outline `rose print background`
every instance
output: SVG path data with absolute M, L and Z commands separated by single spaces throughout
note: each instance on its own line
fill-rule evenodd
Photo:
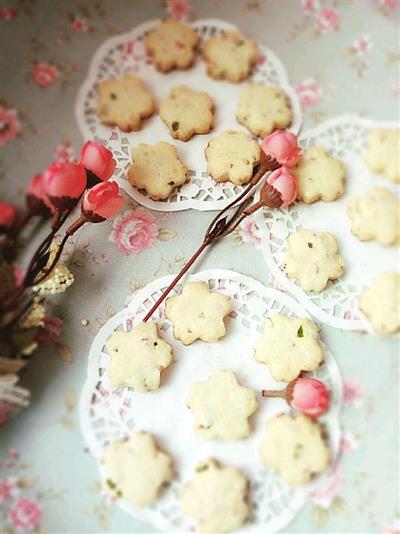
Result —
M 92 54 L 106 37 L 127 30 L 149 18 L 163 17 L 168 13 L 181 18 L 216 16 L 237 24 L 246 33 L 271 47 L 284 62 L 304 108 L 305 128 L 339 114 L 352 112 L 380 120 L 398 118 L 400 90 L 398 76 L 400 57 L 398 47 L 400 7 L 397 0 L 345 1 L 170 0 L 102 1 L 0 1 L 0 49 L 4 51 L 0 65 L 1 89 L 0 102 L 1 192 L 8 201 L 18 203 L 27 180 L 54 160 L 73 160 L 82 141 L 74 121 L 73 108 L 77 90 L 84 78 Z M 94 461 L 85 451 L 77 420 L 76 399 L 85 379 L 88 349 L 98 328 L 126 303 L 132 293 L 155 278 L 178 270 L 196 247 L 210 219 L 210 214 L 194 212 L 167 214 L 153 213 L 127 200 L 123 212 L 113 221 L 85 229 L 76 240 L 70 267 L 77 279 L 64 301 L 55 303 L 54 315 L 63 321 L 63 330 L 55 349 L 43 347 L 22 380 L 32 391 L 31 409 L 1 427 L 0 523 L 4 532 L 155 532 L 151 526 L 141 524 L 104 503 Z M 346 382 L 346 406 L 343 416 L 342 457 L 333 467 L 325 488 L 309 496 L 309 503 L 287 532 L 399 533 L 398 486 L 399 459 L 398 340 L 339 331 L 323 325 L 321 335 L 337 358 Z M 251 219 L 198 263 L 198 268 L 220 267 L 239 271 L 274 286 L 258 249 L 261 242 Z M 31 228 L 26 237 L 40 237 L 41 228 Z M 9 415 L 0 413 L 0 424 Z

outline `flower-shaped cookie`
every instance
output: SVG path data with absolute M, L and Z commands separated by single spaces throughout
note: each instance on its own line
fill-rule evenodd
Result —
M 190 388 L 187 400 L 187 405 L 193 412 L 195 416 L 195 429 L 200 436 L 207 439 L 217 439 L 235 440 L 249 436 L 250 431 L 248 417 L 256 411 L 258 406 L 255 392 L 251 389 L 240 386 L 234 374 L 229 371 L 217 371 L 205 382 L 195 382 Z
M 106 372 L 113 383 L 117 386 L 133 388 L 138 391 L 143 392 L 158 389 L 160 385 L 160 373 L 172 363 L 172 351 L 171 346 L 159 337 L 157 324 L 153 323 L 140 323 L 129 332 L 115 331 L 106 342 L 106 348 L 111 357 L 111 361 Z
M 106 472 L 105 483 L 105 489 L 113 498 L 122 498 L 135 507 L 143 507 L 151 505 L 157 498 L 162 486 L 172 478 L 173 470 L 171 458 L 165 453 L 158 449 L 152 435 L 144 432 L 136 432 L 128 439 L 113 442 L 105 448 L 101 461 Z
M 229 130 L 210 140 L 205 150 L 206 159 L 208 160 L 207 170 L 216 182 L 224 182 L 229 180 L 236 185 L 243 185 L 249 182 L 253 173 L 253 168 L 260 162 L 260 148 L 258 143 L 243 133 L 238 131 Z
M 339 255 L 338 245 L 335 237 L 329 233 L 325 232 L 314 232 L 307 229 L 302 229 L 295 233 L 290 235 L 288 239 L 288 249 L 285 261 L 285 270 L 289 277 L 296 278 L 299 282 L 300 286 L 306 291 L 320 292 L 325 288 L 329 280 L 335 280 L 344 274 L 344 263 L 343 258 Z
M 224 31 L 221 36 L 211 38 L 206 41 L 203 48 L 203 54 L 207 67 L 207 72 L 213 79 L 225 79 L 234 82 L 239 82 L 249 76 L 252 67 L 255 63 L 258 57 L 256 42 L 246 39 L 240 31 Z
M 261 137 L 267 136 L 275 129 L 286 129 L 290 124 L 292 120 L 292 113 L 290 103 L 288 97 L 279 87 L 273 86 L 265 86 L 259 83 L 250 83 L 245 85 L 242 91 L 239 105 L 237 111 L 236 117 L 239 123 L 245 126 L 254 134 Z
M 154 200 L 163 200 L 169 197 L 175 188 L 184 184 L 187 180 L 187 168 L 180 160 L 175 146 L 165 142 L 161 142 L 154 145 L 140 144 L 132 151 L 132 156 L 133 164 L 129 167 L 128 174 L 128 179 L 131 184 L 139 189 L 145 189 L 149 195 Z
M 359 300 L 359 308 L 368 318 L 377 332 L 384 334 L 391 334 L 400 330 L 400 275 L 396 273 L 385 273 L 380 275 L 373 280 L 370 288 L 360 295 Z
M 188 141 L 194 134 L 206 134 L 212 129 L 214 121 L 214 103 L 207 93 L 194 91 L 185 85 L 173 88 L 169 96 L 160 103 L 159 112 L 160 117 L 169 129 L 172 137 L 184 141 Z
M 351 232 L 355 235 L 362 241 L 375 240 L 386 246 L 398 244 L 400 235 L 400 203 L 394 195 L 387 189 L 375 187 L 370 189 L 367 193 L 352 198 L 348 205 L 347 212 L 352 222 Z
M 307 318 L 291 318 L 278 314 L 265 320 L 263 333 L 255 346 L 255 357 L 257 361 L 267 364 L 270 372 L 274 379 L 289 382 L 298 377 L 302 371 L 312 371 L 318 368 L 324 359 L 324 355 L 319 342 L 318 328 Z
M 198 339 L 208 342 L 215 342 L 226 334 L 226 329 L 224 321 L 224 317 L 232 310 L 227 297 L 221 293 L 210 291 L 206 283 L 202 282 L 192 282 L 186 284 L 180 295 L 176 295 L 167 299 L 165 307 L 165 316 L 173 323 L 173 330 L 175 338 L 179 340 L 185 345 L 189 345 Z
M 302 414 L 292 417 L 287 414 L 281 413 L 270 418 L 267 422 L 267 434 L 260 447 L 261 459 L 265 466 L 277 471 L 284 482 L 292 486 L 299 486 L 307 484 L 313 476 L 326 470 L 330 463 L 331 456 L 330 451 L 324 440 L 321 425 Z
M 388 179 L 394 182 L 400 182 L 400 129 L 389 129 L 379 128 L 370 132 L 367 141 L 368 150 L 364 156 L 364 160 L 370 170 L 376 173 L 382 173 Z
M 317 146 L 313 146 L 305 150 L 303 156 L 297 164 L 291 171 L 297 180 L 298 191 L 297 198 L 307 204 L 313 203 L 319 200 L 328 201 L 333 201 L 342 196 L 344 189 L 344 184 L 346 175 L 346 171 L 342 162 L 331 157 L 323 147 Z
M 144 41 L 145 47 L 148 53 L 153 57 L 156 68 L 162 72 L 167 72 L 174 68 L 181 69 L 187 69 L 193 64 L 195 57 L 195 48 L 198 42 L 198 36 L 195 30 L 179 21 L 175 19 L 168 19 L 160 22 L 160 24 L 146 35 Z
M 151 94 L 147 89 L 143 81 L 138 77 L 126 74 L 122 79 L 111 79 L 105 80 L 98 84 L 97 89 L 100 98 L 97 104 L 96 112 L 102 123 L 111 126 L 116 126 L 125 132 L 135 131 L 140 129 L 142 119 L 149 117 L 155 112 L 155 103 Z
M 214 459 L 209 459 L 196 467 L 196 473 L 190 482 L 186 484 L 182 491 L 181 496 L 182 509 L 185 514 L 193 518 L 197 524 L 197 532 L 208 534 L 223 533 L 239 529 L 249 515 L 249 506 L 247 502 L 248 492 L 248 482 L 244 475 L 237 469 L 232 467 L 222 467 Z

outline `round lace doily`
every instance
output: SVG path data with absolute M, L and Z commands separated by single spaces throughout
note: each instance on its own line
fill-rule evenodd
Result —
M 129 436 L 134 430 L 144 430 L 153 433 L 163 448 L 172 455 L 176 468 L 176 477 L 152 507 L 139 511 L 123 500 L 117 502 L 130 515 L 152 523 L 162 530 L 191 532 L 195 529 L 192 520 L 183 515 L 180 507 L 179 493 L 184 483 L 189 480 L 198 461 L 212 456 L 225 464 L 240 467 L 251 481 L 252 516 L 244 528 L 243 532 L 254 533 L 276 532 L 285 527 L 296 515 L 302 507 L 311 488 L 325 481 L 323 476 L 304 488 L 296 489 L 285 486 L 273 472 L 262 467 L 258 451 L 259 444 L 265 433 L 265 422 L 274 413 L 291 410 L 282 399 L 263 399 L 260 394 L 261 388 L 281 389 L 284 384 L 275 382 L 271 377 L 266 366 L 256 362 L 253 356 L 253 346 L 261 331 L 265 317 L 279 313 L 289 316 L 308 316 L 303 307 L 287 295 L 265 286 L 259 282 L 234 272 L 222 270 L 208 270 L 190 277 L 191 280 L 204 280 L 212 290 L 221 291 L 230 298 L 233 310 L 227 323 L 228 335 L 217 343 L 195 343 L 187 347 L 173 339 L 171 322 L 165 319 L 162 306 L 152 318 L 158 322 L 163 336 L 173 347 L 175 363 L 165 374 L 161 388 L 157 391 L 141 394 L 126 388 L 116 388 L 104 374 L 110 357 L 105 351 L 105 342 L 115 330 L 128 330 L 141 319 L 172 280 L 170 276 L 156 280 L 135 294 L 127 308 L 119 312 L 105 324 L 94 340 L 89 356 L 88 377 L 81 396 L 80 411 L 82 429 L 88 448 L 98 461 L 105 445 L 114 440 Z M 185 399 L 190 383 L 206 379 L 216 369 L 229 369 L 235 373 L 240 383 L 257 391 L 260 405 L 253 421 L 254 430 L 248 438 L 235 442 L 223 442 L 203 440 L 194 433 L 192 415 L 185 405 Z M 315 374 L 325 382 L 331 391 L 331 408 L 321 421 L 326 428 L 333 458 L 338 454 L 340 437 L 339 416 L 342 400 L 342 383 L 336 360 L 323 344 L 326 362 Z
M 132 198 L 145 207 L 159 211 L 177 211 L 191 208 L 199 210 L 210 210 L 223 209 L 242 189 L 229 182 L 218 184 L 208 176 L 204 151 L 210 138 L 228 129 L 247 130 L 237 123 L 235 116 L 242 85 L 221 81 L 215 81 L 206 74 L 204 63 L 199 56 L 192 68 L 186 71 L 173 71 L 167 74 L 160 73 L 155 69 L 145 51 L 143 41 L 144 34 L 158 24 L 160 20 L 151 20 L 140 25 L 131 31 L 111 38 L 104 42 L 95 53 L 91 63 L 88 76 L 79 91 L 75 109 L 78 125 L 84 137 L 100 141 L 112 150 L 117 160 L 116 180 Z M 145 122 L 140 131 L 128 133 L 102 125 L 95 112 L 97 97 L 95 85 L 105 79 L 121 77 L 125 72 L 137 74 L 143 78 L 158 101 L 166 97 L 174 86 L 183 84 L 207 92 L 213 99 L 216 105 L 216 122 L 214 130 L 208 135 L 196 135 L 187 143 L 174 139 L 170 135 L 168 129 L 157 114 Z M 176 145 L 180 156 L 189 169 L 189 182 L 180 188 L 165 201 L 152 201 L 146 193 L 133 188 L 126 179 L 126 174 L 131 162 L 131 150 L 139 143 L 154 144 L 161 141 L 166 141 Z M 298 99 L 288 80 L 284 66 L 274 53 L 263 45 L 259 45 L 260 59 L 253 72 L 251 80 L 280 86 L 288 96 L 291 102 L 293 113 L 293 119 L 290 130 L 297 134 L 301 125 L 301 111 Z M 224 30 L 238 29 L 234 26 L 222 20 L 206 19 L 191 23 L 200 35 L 201 40 L 217 35 Z
M 341 116 L 300 134 L 300 143 L 304 149 L 312 145 L 323 145 L 334 158 L 338 158 L 345 164 L 347 171 L 346 189 L 343 197 L 333 202 L 319 202 L 309 205 L 297 203 L 288 209 L 264 210 L 257 212 L 254 219 L 259 229 L 262 242 L 262 251 L 269 270 L 280 288 L 289 292 L 317 319 L 334 327 L 352 330 L 373 331 L 370 324 L 358 309 L 357 297 L 371 282 L 374 277 L 383 272 L 398 270 L 398 247 L 385 247 L 375 242 L 362 242 L 351 233 L 351 222 L 346 212 L 347 204 L 352 197 L 362 193 L 374 186 L 387 188 L 396 193 L 397 186 L 383 177 L 371 173 L 363 161 L 362 157 L 366 150 L 366 137 L 371 129 L 379 127 L 393 128 L 398 126 L 392 122 L 378 122 L 355 116 Z M 287 237 L 301 228 L 331 232 L 338 240 L 340 251 L 345 263 L 345 274 L 338 280 L 330 284 L 321 293 L 305 292 L 294 279 L 290 279 L 283 270 L 284 260 L 287 250 Z

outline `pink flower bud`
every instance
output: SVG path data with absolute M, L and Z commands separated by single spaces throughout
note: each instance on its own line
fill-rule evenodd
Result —
M 83 199 L 82 206 L 82 214 L 89 222 L 101 222 L 116 215 L 120 210 L 123 204 L 123 198 L 119 193 L 119 186 L 114 182 L 101 182 L 87 191 Z
M 76 205 L 80 197 L 86 188 L 87 180 L 85 168 L 83 166 L 70 163 L 56 163 L 47 168 L 43 176 L 43 181 L 44 189 L 51 203 L 58 209 L 67 209 Z
M 18 217 L 16 206 L 12 204 L 0 202 L 0 233 L 6 233 L 13 228 L 17 221 Z
M 45 191 L 44 187 L 43 178 L 41 175 L 37 174 L 30 181 L 28 185 L 27 190 L 26 200 L 29 211 L 32 215 L 39 215 L 45 217 L 50 215 L 54 211 L 54 207 L 51 203 Z
M 82 147 L 79 157 L 79 164 L 83 165 L 88 172 L 88 188 L 100 181 L 107 181 L 113 174 L 116 166 L 116 162 L 113 158 L 113 153 L 102 145 L 88 140 Z
M 297 137 L 293 134 L 289 132 L 277 130 L 264 138 L 261 144 L 261 148 L 265 154 L 279 163 L 287 167 L 291 167 L 297 164 L 301 156 L 301 149 L 297 143 Z
M 291 383 L 288 387 L 288 402 L 293 408 L 311 417 L 318 417 L 324 414 L 329 409 L 329 393 L 326 387 L 321 381 L 311 378 L 298 378 Z
M 296 199 L 297 193 L 297 183 L 295 177 L 289 173 L 285 167 L 281 167 L 270 174 L 267 179 L 267 183 L 274 187 L 280 194 L 283 202 L 282 207 L 286 207 L 290 204 Z

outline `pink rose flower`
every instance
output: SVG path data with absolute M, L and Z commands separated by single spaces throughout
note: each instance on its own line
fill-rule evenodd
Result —
M 358 380 L 354 379 L 344 379 L 344 405 L 347 407 L 356 406 L 360 405 L 364 396 L 364 390 Z
M 86 19 L 77 17 L 75 17 L 71 24 L 72 29 L 77 32 L 86 32 L 88 29 L 88 27 Z
M 281 198 L 283 202 L 281 207 L 286 207 L 290 204 L 296 199 L 297 193 L 297 185 L 296 180 L 289 172 L 285 167 L 281 167 L 270 174 L 267 179 L 267 183 L 272 186 L 280 193 Z
M 101 144 L 91 141 L 87 141 L 82 148 L 79 157 L 79 164 L 83 165 L 89 173 L 88 178 L 88 185 L 89 187 L 100 181 L 106 181 L 113 175 L 116 166 L 116 162 L 113 158 L 113 153 Z
M 11 21 L 15 18 L 17 14 L 17 10 L 13 8 L 4 6 L 0 6 L 0 19 L 2 19 L 7 22 Z
M 45 315 L 43 319 L 43 326 L 39 328 L 38 332 L 36 336 L 35 341 L 40 345 L 49 345 L 55 343 L 59 338 L 61 333 L 62 325 L 62 320 L 56 316 Z
M 10 231 L 16 223 L 18 218 L 17 210 L 15 205 L 3 202 L 0 201 L 0 232 L 4 233 Z
M 305 15 L 309 15 L 314 11 L 319 8 L 319 1 L 317 0 L 302 0 L 302 4 L 303 12 Z
M 53 205 L 59 209 L 65 209 L 73 207 L 78 201 L 80 197 L 86 188 L 87 180 L 86 172 L 83 166 L 70 163 L 54 163 L 45 170 L 43 177 L 43 183 L 45 192 Z
M 299 378 L 289 385 L 290 391 L 289 396 L 291 397 L 290 404 L 294 409 L 311 417 L 319 417 L 325 413 L 329 408 L 329 392 L 326 387 L 321 381 L 311 378 Z
M 12 526 L 25 532 L 28 532 L 33 530 L 39 526 L 42 516 L 42 510 L 35 500 L 26 497 L 22 497 L 11 507 L 9 514 L 9 520 Z
M 54 207 L 51 203 L 45 191 L 43 180 L 43 177 L 38 174 L 32 178 L 28 184 L 27 190 L 26 201 L 29 211 L 33 215 L 37 215 L 45 217 L 50 215 L 54 211 Z
M 0 146 L 2 146 L 16 138 L 20 134 L 21 130 L 21 125 L 18 119 L 18 114 L 17 110 L 8 108 L 4 108 L 3 106 L 0 106 Z
M 39 87 L 46 88 L 54 84 L 59 78 L 60 74 L 58 69 L 54 66 L 47 63 L 39 63 L 34 66 L 31 75 L 35 82 Z
M 313 106 L 319 103 L 322 96 L 322 92 L 317 83 L 315 79 L 311 78 L 305 80 L 296 86 L 295 90 L 300 100 L 302 107 L 308 107 Z
M 324 479 L 323 484 L 309 494 L 309 498 L 312 503 L 325 509 L 328 509 L 331 505 L 334 499 L 340 492 L 342 488 L 344 480 L 341 470 L 338 464 L 335 464 L 332 469 L 329 475 Z
M 123 198 L 119 193 L 119 188 L 116 182 L 100 182 L 87 191 L 83 199 L 82 206 L 82 214 L 89 222 L 101 222 L 114 216 L 121 210 L 123 203 Z
M 323 33 L 330 32 L 334 30 L 338 27 L 339 17 L 337 11 L 331 8 L 323 7 L 316 14 L 314 21 L 314 25 L 317 30 Z
M 261 144 L 261 148 L 267 156 L 269 156 L 274 159 L 279 163 L 287 167 L 291 167 L 297 164 L 301 156 L 301 150 L 297 143 L 297 137 L 293 134 L 289 132 L 279 130 L 275 130 L 273 133 L 265 137 L 264 138 Z
M 355 53 L 357 56 L 361 56 L 365 55 L 368 51 L 372 49 L 373 45 L 373 43 L 369 37 L 370 36 L 364 35 L 354 41 L 352 45 L 352 49 Z
M 191 11 L 191 7 L 188 0 L 167 0 L 167 4 L 166 9 L 169 15 L 174 18 L 181 19 L 186 18 Z
M 16 497 L 18 493 L 18 488 L 17 483 L 15 478 L 0 478 L 0 504 L 8 500 L 12 499 Z
M 126 210 L 123 214 L 115 218 L 113 224 L 113 230 L 110 236 L 110 240 L 116 244 L 120 251 L 128 255 L 133 253 L 137 254 L 151 247 L 158 234 L 158 230 L 155 221 L 155 217 L 150 213 L 141 208 Z

